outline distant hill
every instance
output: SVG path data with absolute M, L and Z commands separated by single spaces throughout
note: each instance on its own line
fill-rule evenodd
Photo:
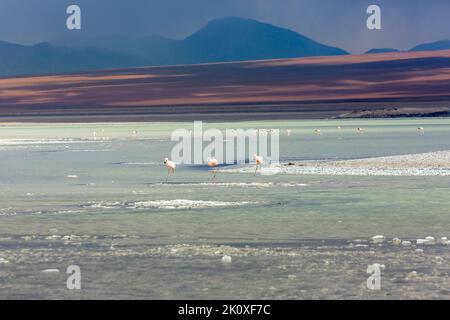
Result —
M 392 48 L 375 48 L 366 52 L 366 54 L 372 54 L 387 53 L 400 52 L 400 50 Z
M 183 41 L 185 52 L 186 52 L 185 61 L 191 63 L 206 62 L 256 60 L 261 59 L 284 58 L 315 56 L 325 56 L 344 55 L 349 54 L 345 51 L 337 48 L 324 45 L 290 30 L 259 22 L 254 20 L 231 17 L 213 20 L 204 27 Z
M 429 43 L 421 44 L 409 50 L 410 52 L 425 51 L 450 50 L 450 40 L 440 40 L 440 41 Z
M 324 56 L 345 55 L 349 53 L 341 49 L 321 44 L 311 39 L 290 30 L 249 19 L 231 17 L 214 20 L 184 40 L 174 40 L 156 36 L 134 38 L 120 36 L 98 37 L 69 36 L 46 43 L 30 46 L 17 45 L 4 42 L 0 42 L 0 76 L 11 75 L 47 73 L 75 72 L 108 68 L 118 68 L 138 66 L 176 65 L 181 64 L 237 61 L 316 56 Z
M 0 75 L 5 76 L 27 74 L 56 73 L 85 71 L 93 69 L 99 69 L 135 67 L 146 63 L 145 59 L 139 57 L 95 47 L 77 48 L 68 48 L 55 46 L 48 43 L 42 43 L 32 46 L 28 46 L 13 44 L 6 42 L 0 42 Z
M 157 65 L 178 64 L 182 62 L 184 55 L 182 45 L 183 41 L 179 40 L 174 40 L 158 36 L 138 37 L 112 36 L 88 37 L 78 36 L 69 36 L 51 41 L 51 43 L 61 47 L 73 48 L 100 47 L 112 51 L 124 54 L 136 56 L 146 61 L 148 65 Z

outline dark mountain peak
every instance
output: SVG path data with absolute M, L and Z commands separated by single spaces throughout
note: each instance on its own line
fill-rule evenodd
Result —
M 216 37 L 220 34 L 231 34 L 237 38 L 251 35 L 256 36 L 256 33 L 269 33 L 288 34 L 293 37 L 297 37 L 313 41 L 291 30 L 275 26 L 270 24 L 247 18 L 235 17 L 224 17 L 222 18 L 217 18 L 212 20 L 205 26 L 187 38 L 186 40 L 198 38 L 202 36 L 212 36 Z
M 421 44 L 409 50 L 410 52 L 421 51 L 430 51 L 445 50 L 449 50 L 450 48 L 450 40 L 441 40 L 436 42 Z
M 249 18 L 245 18 L 233 16 L 228 16 L 230 17 L 226 17 L 216 18 L 214 19 L 209 21 L 205 27 L 200 29 L 201 30 L 205 28 L 212 27 L 221 27 L 219 26 L 225 27 L 234 26 L 232 27 L 239 26 L 243 27 L 248 26 L 265 26 L 263 25 L 270 26 L 275 27 L 275 26 L 255 20 Z
M 212 20 L 204 27 L 185 39 L 184 42 L 187 47 L 186 57 L 189 59 L 185 62 L 192 63 L 206 61 L 210 62 L 254 60 L 314 56 L 344 55 L 348 53 L 343 50 L 321 44 L 296 32 L 269 24 L 250 19 L 235 17 L 227 17 Z
M 224 24 L 222 25 L 231 24 L 239 24 L 237 23 L 246 24 L 265 24 L 263 23 L 249 18 L 245 18 L 234 16 L 229 16 L 227 17 L 222 17 L 213 19 L 209 21 L 207 25 L 217 25 Z

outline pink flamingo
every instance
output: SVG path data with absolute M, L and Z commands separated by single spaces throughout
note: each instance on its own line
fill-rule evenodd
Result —
M 259 156 L 255 154 L 254 156 L 255 164 L 256 162 L 255 172 L 255 176 L 256 174 L 258 169 L 258 165 L 261 168 L 264 162 L 264 160 L 262 156 Z
M 207 161 L 207 165 L 212 168 L 216 168 L 217 167 L 219 163 L 217 159 L 215 158 L 208 158 Z M 215 178 L 218 170 L 216 169 L 212 171 L 213 173 L 214 174 L 212 179 L 211 180 L 212 182 Z
M 166 181 L 167 183 L 170 173 L 174 174 L 176 166 L 175 162 L 172 161 L 165 157 L 164 164 L 168 171 L 167 178 L 166 176 Z

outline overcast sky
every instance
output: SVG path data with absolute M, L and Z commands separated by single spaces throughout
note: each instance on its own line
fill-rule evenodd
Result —
M 69 4 L 79 4 L 82 10 L 83 35 L 133 35 L 138 36 L 155 34 L 178 39 L 184 38 L 206 24 L 210 20 L 217 17 L 234 16 L 251 18 L 291 29 L 320 42 L 339 47 L 354 53 L 360 53 L 375 47 L 393 47 L 401 49 L 409 49 L 417 44 L 450 38 L 450 0 L 444 0 L 291 0 L 69 0 L 0 0 L 0 40 L 28 44 L 52 39 L 65 34 L 66 9 Z M 382 31 L 369 31 L 366 27 L 366 8 L 371 4 L 378 4 L 382 10 Z

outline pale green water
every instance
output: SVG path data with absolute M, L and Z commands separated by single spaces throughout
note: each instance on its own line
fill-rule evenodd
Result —
M 449 261 L 449 246 L 426 246 L 423 253 L 415 252 L 416 247 L 396 247 L 390 244 L 379 246 L 368 243 L 369 238 L 377 234 L 411 240 L 428 236 L 450 237 L 450 177 L 367 177 L 282 175 L 266 176 L 243 174 L 219 173 L 214 184 L 209 183 L 212 175 L 205 167 L 179 166 L 168 184 L 164 184 L 166 172 L 161 162 L 171 151 L 170 132 L 179 127 L 192 128 L 192 123 L 126 123 L 120 124 L 0 125 L 0 257 L 10 262 L 0 264 L 0 298 L 13 298 L 263 298 L 450 298 Z M 314 121 L 276 121 L 208 124 L 216 128 L 276 128 L 281 130 L 280 160 L 315 159 L 341 159 L 425 152 L 450 149 L 450 119 L 413 119 L 408 120 Z M 223 201 L 243 204 L 238 206 L 194 208 L 189 209 L 135 208 L 135 203 L 178 199 L 201 201 Z M 373 292 L 365 288 L 367 264 L 384 263 L 382 291 Z M 70 263 L 80 265 L 82 272 L 82 290 L 74 292 L 66 289 L 64 271 Z M 224 252 L 234 257 L 231 265 L 224 266 L 220 260 Z M 61 274 L 44 274 L 39 271 L 50 268 L 60 268 Z M 70 240 L 46 238 L 52 235 L 61 236 L 78 235 Z M 406 275 L 414 269 L 420 275 L 409 281 Z M 425 136 L 415 132 L 418 126 L 426 128 Z M 356 127 L 364 127 L 365 135 L 356 134 Z M 314 135 L 314 128 L 321 128 L 323 136 Z M 285 135 L 286 127 L 292 130 L 292 136 Z M 359 238 L 367 246 L 356 246 Z M 97 140 L 93 140 L 93 131 L 97 131 Z

